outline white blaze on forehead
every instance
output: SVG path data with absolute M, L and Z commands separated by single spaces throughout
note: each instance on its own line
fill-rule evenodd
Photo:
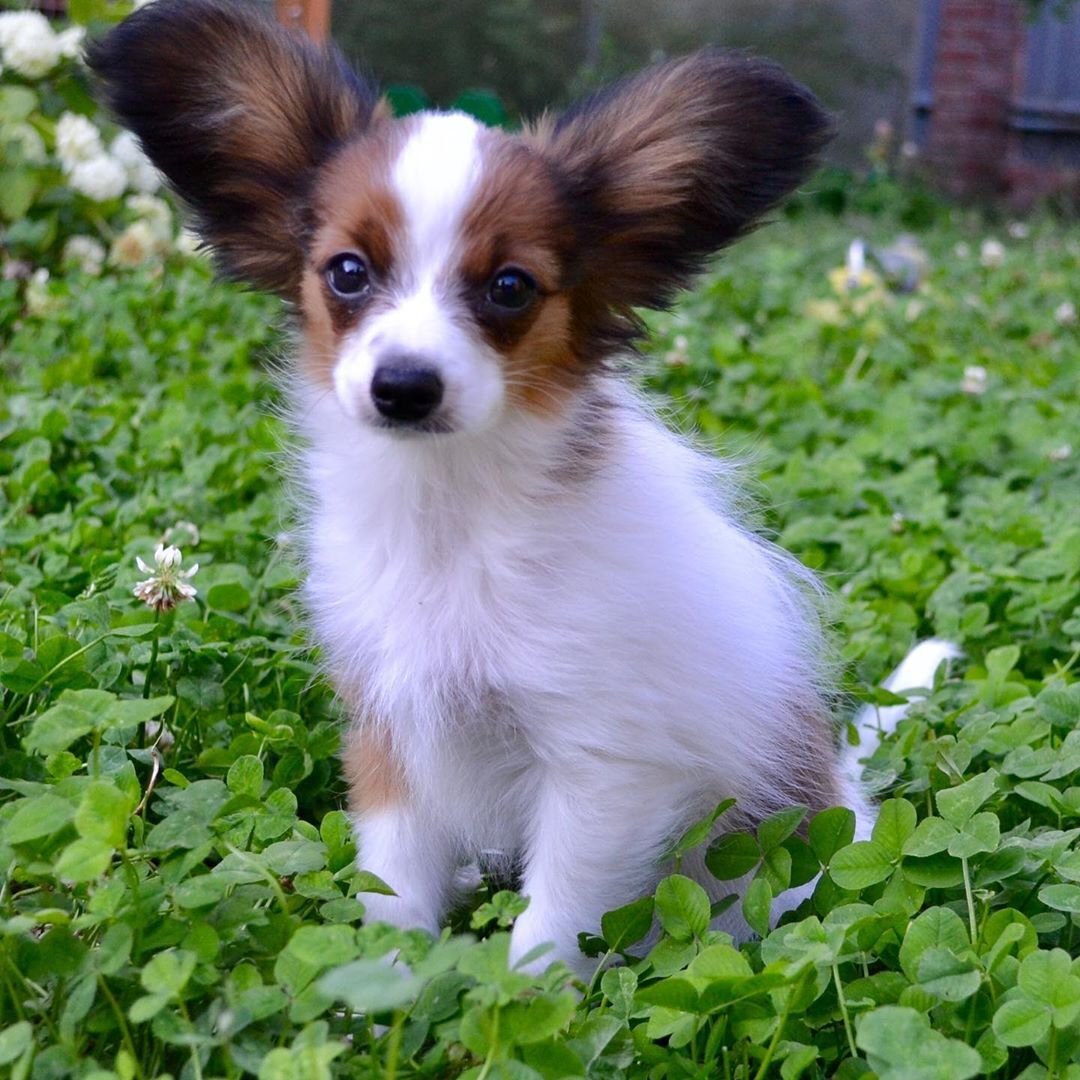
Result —
M 481 162 L 478 144 L 479 123 L 461 113 L 438 114 L 424 114 L 418 127 L 405 144 L 393 168 L 392 181 L 404 213 L 408 254 L 402 269 L 414 277 L 413 285 L 429 285 L 448 262 L 456 246 L 463 214 L 470 201 L 481 173 Z

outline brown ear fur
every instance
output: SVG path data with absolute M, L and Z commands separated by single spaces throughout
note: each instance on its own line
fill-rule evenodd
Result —
M 102 82 L 105 100 L 120 121 L 136 133 L 149 156 L 195 213 L 198 230 L 214 249 L 225 273 L 264 288 L 295 296 L 303 260 L 305 205 L 313 171 L 344 139 L 366 127 L 378 102 L 375 88 L 353 74 L 335 52 L 322 50 L 264 18 L 253 6 L 224 0 L 154 0 L 89 48 L 88 64 Z
M 583 99 L 554 121 L 545 120 L 526 138 L 550 160 L 563 181 L 565 199 L 576 225 L 583 257 L 575 290 L 579 322 L 588 325 L 594 351 L 625 345 L 642 331 L 632 307 L 666 307 L 715 251 L 739 237 L 804 179 L 830 136 L 830 123 L 812 95 L 773 63 L 711 47 L 683 59 L 662 64 Z

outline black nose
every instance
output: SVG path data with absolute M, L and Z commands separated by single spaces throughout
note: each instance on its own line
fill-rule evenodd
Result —
M 443 382 L 437 371 L 430 367 L 414 363 L 388 362 L 377 367 L 371 383 L 372 399 L 379 413 L 388 419 L 401 422 L 415 422 L 425 419 L 437 408 L 443 397 Z

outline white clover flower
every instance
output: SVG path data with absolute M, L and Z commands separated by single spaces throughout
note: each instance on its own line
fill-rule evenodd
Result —
M 1051 450 L 1047 455 L 1050 460 L 1056 462 L 1062 462 L 1068 460 L 1071 456 L 1073 452 L 1071 444 L 1065 443 Z
M 110 154 L 123 165 L 131 188 L 139 193 L 152 194 L 161 187 L 161 176 L 142 150 L 135 135 L 126 131 L 117 135 L 110 145 Z
M 27 312 L 32 315 L 45 315 L 51 310 L 55 303 L 54 298 L 50 296 L 48 285 L 51 276 L 47 268 L 37 268 L 30 276 L 25 289 L 24 300 Z
M 986 367 L 979 365 L 967 365 L 964 370 L 964 374 L 961 384 L 961 390 L 968 395 L 977 396 L 984 394 L 988 384 L 988 377 Z
M 198 591 L 187 582 L 198 570 L 197 562 L 186 570 L 181 570 L 182 552 L 176 547 L 159 543 L 154 552 L 155 567 L 150 567 L 140 557 L 136 557 L 137 566 L 142 573 L 152 575 L 135 585 L 133 595 L 158 612 L 168 611 L 184 600 L 194 599 Z
M 953 251 L 955 256 L 959 259 L 967 259 L 970 255 L 970 247 L 966 242 L 960 241 L 954 247 Z
M 113 265 L 131 268 L 141 265 L 160 252 L 162 245 L 152 226 L 146 221 L 140 220 L 131 224 L 114 240 L 109 253 L 109 262 Z
M 64 246 L 62 254 L 62 263 L 76 266 L 84 273 L 95 276 L 99 275 L 103 267 L 106 255 L 106 251 L 101 242 L 91 236 L 81 235 L 74 235 L 67 240 Z
M 195 257 L 205 254 L 200 238 L 197 233 L 187 228 L 182 228 L 176 240 L 175 249 L 180 254 L 189 257 Z
M 150 194 L 139 193 L 129 196 L 125 201 L 126 208 L 139 220 L 145 221 L 152 229 L 161 246 L 165 247 L 171 244 L 173 236 L 173 226 L 172 213 L 167 203 L 162 199 Z
M 74 24 L 56 35 L 61 54 L 64 58 L 73 59 L 78 58 L 81 54 L 86 34 L 85 28 Z
M 1076 324 L 1078 319 L 1077 312 L 1075 305 L 1069 301 L 1065 301 L 1058 306 L 1055 310 L 1055 319 L 1060 326 L 1072 326 Z
M 56 124 L 56 151 L 62 166 L 66 172 L 71 172 L 77 164 L 99 158 L 104 152 L 100 131 L 87 117 L 71 112 L 64 112 Z
M 989 238 L 982 242 L 980 253 L 980 261 L 982 266 L 988 268 L 996 268 L 1003 265 L 1005 258 L 1005 248 L 997 239 Z
M 0 12 L 0 51 L 4 64 L 18 74 L 29 79 L 38 79 L 49 73 L 59 62 L 62 56 L 60 41 L 43 15 L 32 11 Z
M 47 164 L 48 156 L 44 141 L 39 133 L 31 124 L 24 122 L 16 122 L 0 127 L 0 144 L 15 144 L 18 149 L 18 156 L 27 164 L 37 166 Z
M 1026 239 L 1030 233 L 1030 228 L 1025 222 L 1019 221 L 1010 221 L 1007 226 L 1007 231 L 1009 236 L 1014 239 L 1021 240 Z
M 71 170 L 69 179 L 70 185 L 74 190 L 97 202 L 105 202 L 123 195 L 127 182 L 127 176 L 121 164 L 107 154 L 103 153 L 98 156 L 76 164 Z

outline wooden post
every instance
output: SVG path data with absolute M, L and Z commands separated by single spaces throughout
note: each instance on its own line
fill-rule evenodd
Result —
M 306 33 L 313 41 L 322 44 L 328 39 L 330 31 L 330 10 L 331 0 L 275 0 L 277 20 L 291 29 Z

